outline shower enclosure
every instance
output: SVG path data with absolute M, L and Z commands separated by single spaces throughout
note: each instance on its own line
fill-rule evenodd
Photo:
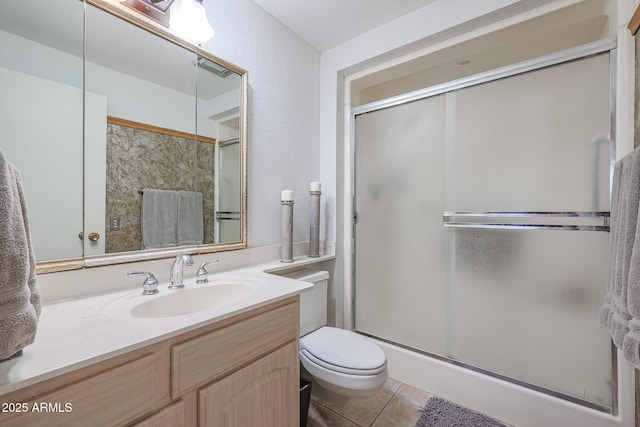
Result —
M 216 162 L 215 217 L 216 222 L 215 231 L 215 242 L 220 243 L 241 241 L 241 218 L 240 214 L 241 208 L 240 190 L 241 186 L 241 154 L 239 138 L 234 138 L 223 141 L 219 141 L 216 145 Z
M 364 106 L 353 110 L 354 298 L 354 330 L 414 350 L 606 412 L 615 411 L 611 340 L 599 325 L 598 313 L 607 285 L 609 249 L 608 227 L 611 160 L 614 156 L 612 84 L 615 49 L 610 42 L 600 42 Z

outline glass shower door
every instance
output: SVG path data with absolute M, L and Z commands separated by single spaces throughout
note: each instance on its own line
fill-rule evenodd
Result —
M 609 248 L 608 239 L 611 110 L 609 53 L 605 53 L 434 95 L 355 115 L 354 168 L 354 327 L 358 331 L 605 411 L 613 406 L 611 346 L 607 333 L 599 325 L 599 308 L 607 286 Z
M 611 407 L 611 350 L 607 334 L 599 325 L 597 316 L 608 278 L 609 144 L 610 102 L 609 55 L 605 54 L 463 89 L 447 95 L 453 113 L 448 118 L 452 132 L 447 142 L 449 172 L 447 178 L 447 207 L 444 220 L 449 251 L 448 318 L 452 333 L 448 342 L 448 357 L 496 373 L 599 405 Z
M 445 259 L 444 244 L 444 229 L 441 224 L 442 212 L 445 206 L 444 176 L 445 132 L 444 96 L 439 96 L 357 116 L 355 202 L 358 217 L 355 232 L 356 249 L 355 254 L 356 281 L 355 322 L 357 330 L 425 351 L 443 353 L 445 349 Z

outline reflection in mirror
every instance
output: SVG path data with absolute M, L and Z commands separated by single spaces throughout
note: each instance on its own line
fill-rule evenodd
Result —
M 217 226 L 216 231 L 216 242 L 230 242 L 239 240 L 241 233 L 241 198 L 239 198 L 241 185 L 241 153 L 239 139 L 238 137 L 218 142 L 217 147 L 217 157 L 218 161 L 216 165 L 216 181 L 218 184 L 216 188 L 216 222 Z
M 199 56 L 197 74 L 198 96 L 198 135 L 214 134 L 217 138 L 215 149 L 214 182 L 215 188 L 213 210 L 215 214 L 213 220 L 213 243 L 241 242 L 242 178 L 240 139 L 241 119 L 240 120 L 241 76 L 206 58 Z M 203 191 L 209 185 L 207 177 L 198 174 L 198 189 Z M 202 159 L 203 155 L 200 147 L 197 156 Z
M 6 5 L 0 15 L 0 126 L 0 146 L 9 160 L 20 169 L 28 202 L 30 225 L 36 260 L 83 257 L 81 234 L 83 230 L 83 137 L 82 133 L 83 95 L 83 4 L 78 1 L 53 0 L 39 3 L 21 1 Z
M 97 218 L 94 224 L 107 223 L 105 253 L 112 253 L 190 245 L 240 242 L 240 158 L 236 156 L 228 166 L 223 163 L 216 141 L 239 138 L 241 76 L 210 60 L 125 22 L 97 8 L 89 6 L 87 10 L 87 62 L 86 91 L 105 94 L 108 120 L 106 143 L 106 210 L 97 209 L 96 216 L 105 211 L 106 218 Z M 234 208 L 235 220 L 229 228 L 229 220 L 214 213 L 221 200 L 217 188 L 229 193 L 228 185 L 221 181 L 219 167 L 230 170 L 225 173 L 236 176 L 237 184 L 227 198 L 237 199 Z M 116 43 L 101 36 L 108 33 L 119 34 L 127 43 Z M 85 224 L 90 223 L 85 212 Z
M 87 120 L 85 127 L 86 144 L 105 155 L 96 157 L 95 168 L 106 167 L 104 182 L 89 187 L 95 195 L 97 209 L 85 213 L 85 223 L 92 232 L 102 226 L 106 253 L 112 253 L 177 246 L 177 191 L 195 191 L 195 143 L 196 109 L 194 53 L 133 25 L 89 4 L 86 10 L 86 91 L 101 99 L 96 139 L 91 137 L 93 121 Z M 152 197 L 151 190 L 171 190 L 157 197 L 167 194 L 171 201 L 154 206 L 153 201 L 147 201 L 147 214 L 143 219 L 142 212 L 143 200 Z M 89 117 L 95 107 L 87 102 L 84 113 Z M 117 34 L 122 42 L 115 43 L 113 37 L 104 37 L 105 34 Z M 184 244 L 203 244 L 200 238 Z M 147 232 L 143 243 L 143 230 Z
M 177 252 L 201 253 L 246 247 L 246 72 L 216 59 L 197 47 L 179 39 L 164 30 L 131 17 L 124 6 L 105 0 L 78 1 L 50 0 L 35 8 L 31 2 L 17 2 L 0 15 L 0 83 L 3 94 L 0 100 L 2 135 L 0 147 L 22 172 L 29 205 L 33 241 L 40 272 L 53 271 L 172 256 Z M 166 242 L 145 242 L 144 211 L 145 189 L 178 194 L 182 200 L 178 211 L 183 225 L 160 225 L 161 230 L 178 227 L 180 238 Z M 86 36 L 86 53 L 83 59 L 83 41 Z M 83 34 L 83 21 L 86 17 L 86 30 Z

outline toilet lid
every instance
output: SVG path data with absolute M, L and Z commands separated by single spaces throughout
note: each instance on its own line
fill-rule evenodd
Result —
M 345 373 L 373 375 L 382 371 L 386 365 L 386 354 L 371 339 L 347 330 L 330 327 L 323 327 L 305 336 L 300 340 L 301 352 L 310 359 L 326 368 Z

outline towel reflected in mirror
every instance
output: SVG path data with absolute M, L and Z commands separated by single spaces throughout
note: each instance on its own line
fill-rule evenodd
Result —
M 202 193 L 189 191 L 179 191 L 156 189 L 143 189 L 143 195 L 141 220 L 142 232 L 142 249 L 151 249 L 172 247 L 203 244 L 204 237 L 203 218 L 203 204 Z

